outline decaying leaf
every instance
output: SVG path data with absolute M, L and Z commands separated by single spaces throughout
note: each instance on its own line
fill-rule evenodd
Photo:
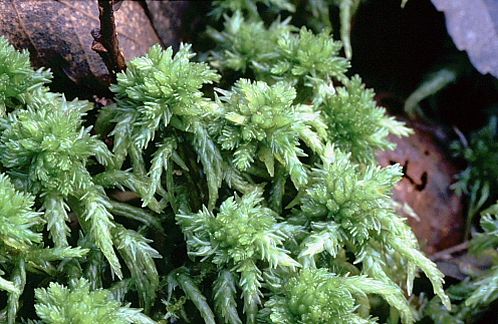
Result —
M 484 74 L 489 73 L 498 78 L 498 2 L 494 0 L 432 0 L 432 2 L 438 10 L 444 12 L 448 31 L 458 49 L 467 51 L 471 62 L 479 72 Z
M 0 5 L 0 35 L 4 35 L 17 48 L 27 48 L 30 52 L 34 66 L 50 67 L 57 78 L 64 82 L 71 81 L 77 85 L 98 93 L 106 90 L 110 80 L 108 71 L 100 56 L 91 49 L 93 39 L 91 34 L 92 30 L 99 27 L 97 0 L 82 1 L 60 0 L 1 0 Z M 115 15 L 120 46 L 127 60 L 145 53 L 152 44 L 160 42 L 141 4 L 134 1 L 124 1 Z
M 461 241 L 464 226 L 463 213 L 463 206 L 459 197 L 455 195 L 450 186 L 454 181 L 454 176 L 458 171 L 457 167 L 449 161 L 446 154 L 435 142 L 434 138 L 428 129 L 414 122 L 408 122 L 408 126 L 414 129 L 415 134 L 407 138 L 392 137 L 391 140 L 397 144 L 396 150 L 378 153 L 378 160 L 382 166 L 398 163 L 403 166 L 404 178 L 395 188 L 393 198 L 402 205 L 407 203 L 413 210 L 418 217 L 410 217 L 406 211 L 399 211 L 407 217 L 408 221 L 420 242 L 423 249 L 430 254 L 457 244 Z

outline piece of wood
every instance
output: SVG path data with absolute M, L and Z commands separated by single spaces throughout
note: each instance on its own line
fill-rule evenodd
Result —
M 74 90 L 74 96 L 81 96 L 81 91 L 85 91 L 90 95 L 108 93 L 108 87 L 112 79 L 104 61 L 92 48 L 93 38 L 91 34 L 92 30 L 99 28 L 99 12 L 97 0 L 80 1 L 64 0 L 1 0 L 0 5 L 0 34 L 6 37 L 18 49 L 25 48 L 29 50 L 34 67 L 50 67 L 54 73 L 56 90 L 70 94 Z M 124 1 L 119 10 L 115 14 L 116 27 L 120 46 L 126 59 L 128 60 L 146 53 L 151 45 L 160 42 L 141 4 L 135 1 Z M 61 84 L 61 88 L 57 88 L 57 84 Z

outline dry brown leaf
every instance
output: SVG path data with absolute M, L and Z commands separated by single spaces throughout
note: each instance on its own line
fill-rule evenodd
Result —
M 454 181 L 454 176 L 458 171 L 457 167 L 449 161 L 444 151 L 437 145 L 433 136 L 428 128 L 410 121 L 407 125 L 415 130 L 415 134 L 407 138 L 392 137 L 391 140 L 397 144 L 396 150 L 378 153 L 378 159 L 381 165 L 385 166 L 398 163 L 404 168 L 404 178 L 394 189 L 394 199 L 402 204 L 407 203 L 414 211 L 419 218 L 410 217 L 404 212 L 400 212 L 408 217 L 408 221 L 420 242 L 422 247 L 427 253 L 431 254 L 455 245 L 461 242 L 464 225 L 463 212 L 463 206 L 460 198 L 449 187 Z
M 0 35 L 4 35 L 17 49 L 26 48 L 30 51 L 33 63 L 37 67 L 41 66 L 50 67 L 62 85 L 71 80 L 74 84 L 86 88 L 91 93 L 101 93 L 106 91 L 110 80 L 108 71 L 100 56 L 91 49 L 93 39 L 91 34 L 92 30 L 99 27 L 97 0 L 80 1 L 64 0 L 1 0 L 0 5 Z M 134 1 L 124 1 L 115 15 L 120 46 L 124 53 L 127 60 L 145 53 L 152 44 L 160 42 L 141 4 Z

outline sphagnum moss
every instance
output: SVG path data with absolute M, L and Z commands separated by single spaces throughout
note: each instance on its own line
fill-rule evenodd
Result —
M 366 89 L 358 77 L 348 78 L 349 61 L 339 55 L 342 46 L 325 31 L 320 34 L 277 20 L 267 28 L 251 1 L 216 2 L 215 16 L 225 15 L 225 31 L 208 31 L 217 43 L 204 63 L 195 62 L 189 45 L 182 45 L 177 53 L 154 45 L 147 54 L 129 62 L 127 71 L 120 73 L 111 88 L 117 103 L 99 111 L 98 129 L 110 132 L 94 135 L 83 125 L 93 106 L 83 100 L 66 101 L 63 96 L 47 91 L 48 72 L 31 70 L 26 54 L 19 54 L 2 39 L 0 48 L 1 94 L 2 116 L 0 122 L 0 250 L 0 287 L 8 296 L 7 306 L 0 316 L 14 324 L 25 287 L 42 275 L 44 288 L 36 289 L 36 312 L 39 323 L 148 323 L 173 319 L 233 323 L 370 323 L 378 321 L 369 312 L 369 295 L 378 294 L 405 323 L 413 323 L 418 316 L 407 300 L 417 268 L 422 270 L 432 283 L 436 294 L 448 309 L 450 304 L 442 288 L 442 276 L 433 263 L 420 253 L 412 231 L 395 212 L 390 192 L 401 176 L 400 166 L 376 167 L 373 154 L 376 150 L 394 148 L 387 135 L 405 136 L 411 132 L 374 103 L 372 90 Z M 117 202 L 109 192 L 114 188 L 131 191 L 141 198 L 141 204 Z M 253 75 L 255 80 L 243 78 L 221 90 L 225 73 Z M 259 4 L 292 12 L 294 8 L 289 1 L 263 1 Z M 102 140 L 104 135 L 113 140 L 109 147 Z M 130 301 L 144 310 L 129 308 Z M 209 91 L 210 83 L 219 87 Z

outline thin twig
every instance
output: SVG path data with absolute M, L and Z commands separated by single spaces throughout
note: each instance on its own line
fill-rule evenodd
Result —
M 114 14 L 114 0 L 98 0 L 99 14 L 100 28 L 92 30 L 92 35 L 94 40 L 91 48 L 101 56 L 109 71 L 112 79 L 111 81 L 115 81 L 117 72 L 122 71 L 126 69 L 126 64 L 124 56 L 119 47 L 119 41 L 117 35 Z
M 438 252 L 432 255 L 430 258 L 432 261 L 447 260 L 452 254 L 461 252 L 467 250 L 469 246 L 469 242 L 465 240 L 465 242 L 459 244 Z

